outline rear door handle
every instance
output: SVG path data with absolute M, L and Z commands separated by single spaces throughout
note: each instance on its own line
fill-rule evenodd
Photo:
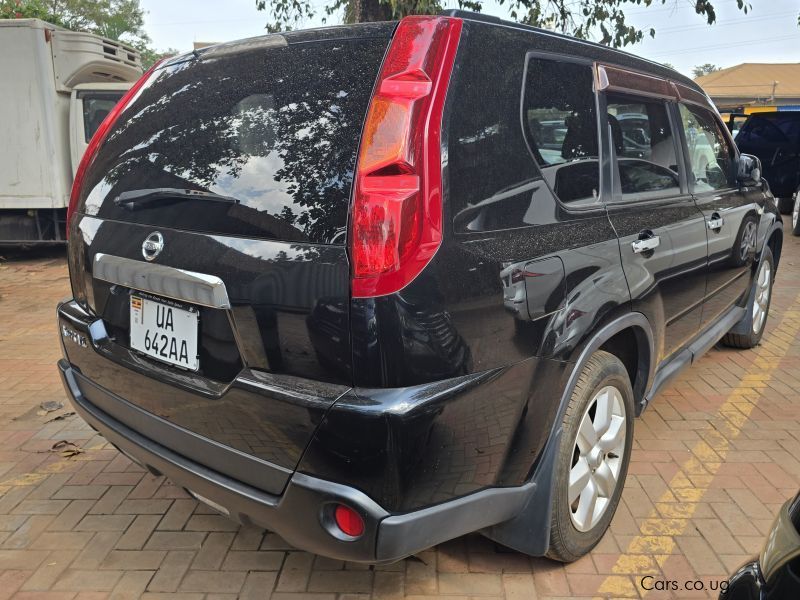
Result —
M 722 228 L 724 224 L 724 218 L 717 213 L 713 213 L 710 218 L 707 222 L 707 228 L 710 230 L 718 230 Z
M 647 252 L 652 251 L 660 245 L 660 237 L 656 235 L 652 235 L 654 236 L 643 239 L 640 239 L 632 242 L 632 246 L 633 252 L 638 254 Z

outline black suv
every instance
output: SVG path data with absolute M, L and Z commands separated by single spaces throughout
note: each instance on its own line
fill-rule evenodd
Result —
M 754 113 L 746 121 L 737 135 L 736 142 L 741 151 L 754 155 L 760 159 L 764 168 L 763 175 L 769 184 L 771 191 L 776 198 L 780 211 L 787 214 L 792 210 L 794 234 L 800 234 L 800 226 L 797 215 L 800 205 L 796 193 L 800 184 L 800 111 L 775 111 Z
M 589 551 L 605 532 L 620 498 L 631 450 L 634 420 L 667 380 L 721 339 L 736 347 L 753 347 L 764 330 L 783 235 L 772 197 L 759 184 L 757 159 L 740 155 L 710 101 L 691 81 L 664 67 L 595 44 L 467 13 L 269 35 L 201 50 L 164 62 L 146 74 L 103 124 L 80 165 L 71 199 L 69 261 L 74 298 L 57 307 L 65 359 L 58 364 L 77 412 L 121 451 L 237 521 L 268 527 L 297 547 L 343 559 L 374 563 L 394 560 L 476 530 L 513 549 L 569 561 Z

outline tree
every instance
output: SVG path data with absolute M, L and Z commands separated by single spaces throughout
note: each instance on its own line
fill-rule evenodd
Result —
M 721 70 L 721 68 L 715 65 L 710 63 L 704 64 L 693 67 L 692 71 L 695 78 L 698 78 L 709 74 Z
M 625 14 L 627 8 L 669 4 L 677 6 L 680 0 L 496 0 L 498 4 L 506 8 L 510 18 L 524 23 L 554 30 L 581 38 L 595 39 L 601 43 L 618 47 L 641 41 L 645 35 L 655 37 L 655 28 L 643 30 L 629 24 Z M 322 9 L 325 18 L 342 13 L 345 22 L 356 22 L 395 19 L 410 14 L 434 14 L 442 10 L 440 0 L 326 0 Z M 318 3 L 308 0 L 256 0 L 257 9 L 266 11 L 268 15 L 267 30 L 278 31 L 295 28 L 316 15 Z M 696 13 L 712 24 L 716 21 L 715 0 L 690 0 Z M 459 8 L 480 12 L 486 0 L 455 0 Z M 751 9 L 746 0 L 736 0 L 738 8 L 746 13 Z
M 166 53 L 157 52 L 150 47 L 151 40 L 144 30 L 144 13 L 138 0 L 0 0 L 0 18 L 38 18 L 74 31 L 85 31 L 130 44 L 140 51 L 145 69 L 163 55 L 176 53 L 171 50 Z

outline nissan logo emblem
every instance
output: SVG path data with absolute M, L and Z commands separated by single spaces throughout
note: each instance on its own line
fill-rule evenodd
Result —
M 142 245 L 142 256 L 148 261 L 152 261 L 160 254 L 164 247 L 164 238 L 160 232 L 153 232 L 145 239 Z

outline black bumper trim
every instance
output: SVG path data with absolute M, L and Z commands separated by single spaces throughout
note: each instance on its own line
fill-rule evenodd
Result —
M 177 484 L 213 501 L 228 510 L 231 518 L 245 524 L 252 524 L 276 532 L 292 545 L 322 555 L 359 562 L 377 563 L 375 552 L 378 524 L 388 513 L 363 493 L 349 487 L 295 473 L 281 496 L 266 493 L 206 467 L 182 456 L 149 439 L 118 421 L 91 403 L 80 391 L 73 369 L 64 359 L 58 363 L 63 383 L 76 411 L 87 423 L 98 431 L 113 445 L 151 470 L 167 477 Z M 344 542 L 333 537 L 324 527 L 319 517 L 326 504 L 345 501 L 364 516 L 366 526 L 364 535 L 356 541 Z
M 292 473 L 292 470 L 255 457 L 175 425 L 157 415 L 148 412 L 97 385 L 87 378 L 76 373 L 74 376 L 79 389 L 88 402 L 115 420 L 127 426 L 151 440 L 169 440 L 169 446 L 172 451 L 189 459 L 199 462 L 218 472 L 224 471 L 233 478 L 268 493 L 281 493 Z
M 451 539 L 504 522 L 518 515 L 537 487 L 534 481 L 520 487 L 490 488 L 447 502 L 405 514 L 391 515 L 362 492 L 354 488 L 295 472 L 281 496 L 269 494 L 202 465 L 163 446 L 125 425 L 94 404 L 83 394 L 77 380 L 81 375 L 75 372 L 68 362 L 62 359 L 58 364 L 63 383 L 77 413 L 116 447 L 148 468 L 225 508 L 234 520 L 266 528 L 279 534 L 289 543 L 304 550 L 339 559 L 368 563 L 392 562 Z M 356 541 L 343 541 L 329 533 L 323 517 L 326 505 L 338 502 L 346 503 L 361 513 L 366 525 L 364 535 Z M 97 386 L 98 393 L 108 393 Z

